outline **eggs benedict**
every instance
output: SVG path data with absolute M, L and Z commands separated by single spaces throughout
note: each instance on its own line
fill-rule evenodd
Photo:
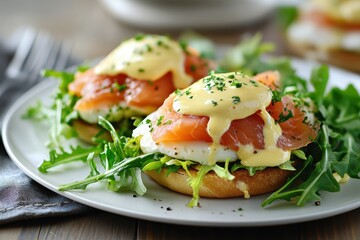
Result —
M 196 50 L 181 46 L 181 44 L 166 36 L 154 35 L 138 35 L 123 42 L 107 56 L 96 65 L 84 72 L 77 72 L 74 80 L 68 87 L 69 93 L 78 97 L 78 99 L 74 106 L 74 110 L 79 113 L 79 119 L 73 121 L 73 125 L 78 132 L 80 138 L 91 143 L 91 139 L 99 130 L 97 126 L 98 117 L 101 116 L 115 124 L 136 116 L 145 116 L 154 111 L 161 105 L 166 97 L 176 89 L 181 89 L 185 88 L 198 79 L 208 74 L 209 70 L 215 66 L 208 60 L 200 57 Z
M 217 198 L 223 198 L 243 196 L 247 198 L 251 196 L 266 193 L 278 189 L 295 169 L 294 158 L 291 151 L 308 145 L 317 135 L 317 125 L 309 102 L 303 102 L 288 94 L 277 100 L 273 93 L 278 85 L 279 76 L 277 72 L 267 72 L 251 77 L 239 72 L 229 73 L 212 73 L 182 90 L 178 90 L 171 94 L 159 109 L 145 118 L 142 122 L 133 132 L 133 137 L 140 137 L 140 149 L 145 153 L 159 152 L 171 159 L 165 164 L 169 166 L 174 164 L 182 167 L 175 172 L 162 168 L 161 172 L 156 169 L 144 172 L 161 185 L 178 192 L 194 196 L 191 206 L 197 205 L 198 196 Z
M 323 0 L 311 0 L 302 3 L 297 11 L 297 16 L 294 21 L 290 24 L 286 31 L 286 37 L 291 51 L 296 54 L 339 66 L 353 71 L 360 72 L 360 2 L 357 0 L 337 0 L 333 1 Z

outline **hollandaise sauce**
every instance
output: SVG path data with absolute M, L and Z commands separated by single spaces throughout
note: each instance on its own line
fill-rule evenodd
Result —
M 272 93 L 268 87 L 241 73 L 233 72 L 234 73 L 212 74 L 195 83 L 186 89 L 177 92 L 173 103 L 173 107 L 176 112 L 183 114 L 202 116 L 206 116 L 210 118 L 207 124 L 207 132 L 212 139 L 212 143 L 210 147 L 210 152 L 207 164 L 210 165 L 215 164 L 215 156 L 217 149 L 221 148 L 221 139 L 224 134 L 229 128 L 232 121 L 246 118 L 254 114 L 258 114 L 264 122 L 263 130 L 264 142 L 264 149 L 256 149 L 250 144 L 238 146 L 237 154 L 241 162 L 245 166 L 277 166 L 289 160 L 290 158 L 290 152 L 277 147 L 277 142 L 282 133 L 281 128 L 269 114 L 266 110 L 272 99 Z
M 184 63 L 185 59 L 184 52 L 178 42 L 171 40 L 168 36 L 150 35 L 139 35 L 139 36 L 129 39 L 123 42 L 98 64 L 95 68 L 95 73 L 97 74 L 116 75 L 122 73 L 138 80 L 151 81 L 155 81 L 159 79 L 167 73 L 171 72 L 173 76 L 173 82 L 175 87 L 181 89 L 190 85 L 192 81 L 192 77 L 186 74 L 184 67 Z

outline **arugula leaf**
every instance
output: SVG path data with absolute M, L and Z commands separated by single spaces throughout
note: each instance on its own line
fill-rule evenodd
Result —
M 64 137 L 67 139 L 69 139 L 77 136 L 77 132 L 67 123 L 63 120 L 64 110 L 64 105 L 62 99 L 56 99 L 54 104 L 52 113 L 49 116 L 50 129 L 49 134 L 49 141 L 46 145 L 51 149 L 55 149 L 59 147 L 63 144 L 62 139 Z
M 53 78 L 57 79 L 59 82 L 58 86 L 53 96 L 53 103 L 49 106 L 45 106 L 42 102 L 38 102 L 33 106 L 29 107 L 25 113 L 22 117 L 28 119 L 32 119 L 40 121 L 48 121 L 50 126 L 50 136 L 48 141 L 47 146 L 51 149 L 61 148 L 62 143 L 62 138 L 68 139 L 77 136 L 76 131 L 71 127 L 70 122 L 74 119 L 78 118 L 77 112 L 75 112 L 73 107 L 78 99 L 78 97 L 68 93 L 68 85 L 74 81 L 74 73 L 70 72 L 62 71 L 49 70 L 45 70 L 41 73 L 44 77 Z
M 281 27 L 285 29 L 287 28 L 297 19 L 298 15 L 298 10 L 296 6 L 279 6 L 276 13 L 276 17 L 277 21 Z
M 340 189 L 339 183 L 336 180 L 333 175 L 331 167 L 331 162 L 332 156 L 331 146 L 329 142 L 328 130 L 326 126 L 322 127 L 321 135 L 323 139 L 321 147 L 322 151 L 322 158 L 320 162 L 316 163 L 315 168 L 308 179 L 302 184 L 297 188 L 302 190 L 302 193 L 297 201 L 297 206 L 302 206 L 309 201 L 320 200 L 319 191 L 321 190 L 333 192 L 339 191 Z
M 353 85 L 349 85 L 344 89 L 336 88 L 332 88 L 328 95 L 324 98 L 323 105 L 321 109 L 321 112 L 324 116 L 326 123 L 336 130 L 340 134 L 351 130 L 353 134 L 357 134 L 359 137 L 360 127 L 360 97 L 359 93 Z
M 199 51 L 201 57 L 211 59 L 215 59 L 215 47 L 212 41 L 211 41 L 207 38 L 195 32 L 191 31 L 187 31 L 182 33 L 179 37 L 179 42 L 184 45 L 184 49 L 185 51 L 187 46 L 191 47 Z
M 114 191 L 124 190 L 135 191 L 137 194 L 142 195 L 146 192 L 146 188 L 143 183 L 141 177 L 141 169 L 147 164 L 154 161 L 157 161 L 163 157 L 163 154 L 158 153 L 144 154 L 140 154 L 140 148 L 139 144 L 140 138 L 127 138 L 123 136 L 119 136 L 112 124 L 104 118 L 100 116 L 99 119 L 99 125 L 109 131 L 113 141 L 104 143 L 104 146 L 97 146 L 101 152 L 91 153 L 93 156 L 98 155 L 100 159 L 100 162 L 104 170 L 101 174 L 97 169 L 96 163 L 91 156 L 87 159 L 90 164 L 90 174 L 86 179 L 65 185 L 59 187 L 59 190 L 64 191 L 75 189 L 85 189 L 90 184 L 103 180 L 107 180 L 109 190 Z
M 269 196 L 262 204 L 263 207 L 271 203 L 276 200 L 294 200 L 299 207 L 311 201 L 319 201 L 321 191 L 336 192 L 340 190 L 340 186 L 333 174 L 337 174 L 342 177 L 348 175 L 353 178 L 360 178 L 359 174 L 360 170 L 360 144 L 358 143 L 360 138 L 360 129 L 358 124 L 360 108 L 360 96 L 356 89 L 351 85 L 344 89 L 336 88 L 332 88 L 326 95 L 329 73 L 328 67 L 324 65 L 320 65 L 312 71 L 310 82 L 313 84 L 314 90 L 308 94 L 319 108 L 318 117 L 321 121 L 321 128 L 317 138 L 314 143 L 320 151 L 309 151 L 313 145 L 307 147 L 305 164 L 301 170 L 281 188 Z M 296 182 L 302 182 L 298 185 L 294 184 Z
M 87 160 L 87 162 L 90 168 L 90 173 L 88 177 L 90 177 L 100 174 L 97 168 L 96 164 L 94 160 L 95 154 L 96 153 L 92 152 L 88 155 Z
M 150 159 L 158 158 L 159 153 L 149 153 L 151 154 L 147 154 L 141 155 L 136 157 L 126 158 L 121 161 L 117 162 L 112 168 L 108 170 L 103 173 L 99 174 L 89 177 L 84 180 L 62 185 L 58 188 L 60 192 L 61 191 L 66 191 L 74 189 L 86 189 L 87 186 L 93 183 L 99 182 L 99 181 L 113 178 L 113 177 L 127 169 L 136 168 L 141 168 L 143 164 L 144 163 Z M 120 181 L 125 179 L 123 177 Z M 113 182 L 112 185 L 114 184 Z
M 262 66 L 261 61 L 262 63 L 260 56 L 266 53 L 270 52 L 274 50 L 274 45 L 269 43 L 262 43 L 262 34 L 258 33 L 252 37 L 244 39 L 237 45 L 228 51 L 220 62 L 220 67 L 224 72 L 229 71 L 237 71 L 241 70 L 246 73 L 251 75 L 259 69 L 255 69 Z
M 346 134 L 344 137 L 344 146 L 346 149 L 345 154 L 343 157 L 343 161 L 348 162 L 348 167 L 346 172 L 351 178 L 355 178 L 359 179 L 360 177 L 359 172 L 360 174 L 360 146 L 359 137 L 358 137 L 356 142 L 355 137 L 350 134 Z M 340 174 L 340 176 L 343 176 L 342 172 L 338 171 Z
M 50 69 L 47 69 L 42 71 L 42 76 L 45 77 L 51 77 L 60 80 L 58 89 L 59 89 L 61 93 L 68 93 L 68 85 L 72 82 L 74 81 L 74 73 L 70 72 L 62 71 L 58 71 Z
M 305 163 L 303 167 L 280 188 L 274 192 L 262 202 L 261 206 L 264 207 L 270 204 L 275 201 L 280 199 L 288 201 L 290 201 L 296 196 L 300 195 L 303 191 L 301 189 L 293 188 L 294 184 L 296 187 L 296 182 L 305 172 L 311 165 L 313 161 L 312 157 L 310 156 Z
M 327 85 L 328 84 L 329 74 L 329 70 L 327 65 L 322 65 L 312 70 L 311 75 L 310 81 L 315 89 L 315 90 L 311 95 L 312 98 L 318 107 L 322 105 L 323 98 L 325 94 Z
M 49 114 L 51 114 L 47 111 L 43 111 L 45 110 L 45 107 L 41 101 L 37 101 L 34 106 L 30 106 L 22 116 L 23 119 L 33 119 L 39 121 L 41 121 L 49 118 Z
M 66 151 L 62 149 L 61 152 L 59 152 L 55 150 L 51 150 L 49 154 L 50 159 L 48 160 L 44 160 L 42 164 L 38 167 L 38 170 L 43 173 L 46 173 L 49 169 L 54 167 L 60 165 L 72 162 L 79 161 L 87 162 L 90 154 L 94 156 L 98 155 L 102 149 L 102 146 L 97 146 L 93 147 L 85 148 L 81 146 L 75 146 L 77 147 L 70 146 L 70 150 Z

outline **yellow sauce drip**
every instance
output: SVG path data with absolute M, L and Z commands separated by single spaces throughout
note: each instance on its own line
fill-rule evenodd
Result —
M 243 119 L 255 113 L 260 110 L 260 115 L 264 121 L 264 135 L 265 149 L 255 152 L 252 145 L 243 146 L 239 146 L 238 156 L 244 166 L 277 166 L 290 159 L 290 152 L 282 150 L 276 146 L 277 141 L 282 132 L 280 127 L 276 124 L 273 118 L 267 113 L 266 108 L 271 102 L 272 94 L 268 87 L 260 83 L 256 82 L 249 77 L 241 73 L 235 73 L 212 74 L 195 83 L 191 86 L 177 93 L 173 105 L 174 110 L 182 114 L 186 114 L 202 116 L 209 116 L 209 121 L 207 127 L 207 131 L 213 140 L 213 142 L 210 147 L 210 154 L 208 160 L 209 165 L 215 164 L 215 153 L 217 148 L 220 144 L 221 138 L 225 132 L 229 129 L 231 122 L 236 119 Z
M 239 190 L 243 192 L 244 196 L 245 199 L 249 199 L 250 197 L 250 195 L 248 191 L 248 187 L 246 183 L 241 181 L 237 181 L 239 182 L 236 182 L 236 186 Z
M 242 159 L 241 163 L 245 166 L 255 167 L 260 166 L 277 166 L 285 162 L 290 159 L 291 152 L 282 150 L 282 149 L 277 147 L 277 140 L 281 135 L 282 132 L 280 126 L 276 124 L 274 120 L 265 109 L 261 109 L 260 113 L 262 118 L 265 122 L 263 132 L 264 136 L 265 148 L 260 150 L 256 150 L 248 146 L 244 148 L 240 148 L 238 152 L 239 159 Z
M 349 175 L 345 173 L 344 177 L 341 177 L 338 173 L 334 172 L 336 173 L 333 173 L 334 178 L 336 179 L 338 183 L 343 184 L 347 183 L 350 179 Z
M 176 42 L 165 36 L 151 35 L 143 35 L 124 41 L 97 65 L 94 70 L 96 74 L 116 75 L 122 73 L 138 80 L 155 81 L 169 72 L 172 72 L 174 86 L 177 88 L 184 88 L 190 85 L 192 81 L 192 77 L 186 74 L 184 66 L 185 56 L 181 46 Z

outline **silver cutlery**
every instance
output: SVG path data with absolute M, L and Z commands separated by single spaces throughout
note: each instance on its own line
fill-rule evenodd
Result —
M 65 68 L 69 60 L 71 51 L 70 44 L 67 44 L 63 41 L 58 40 L 46 33 L 38 32 L 30 28 L 25 30 L 14 55 L 11 61 L 5 71 L 4 78 L 0 82 L 0 127 L 2 124 L 2 120 L 10 105 L 24 92 L 42 80 L 41 71 L 45 69 L 50 69 L 61 70 Z

